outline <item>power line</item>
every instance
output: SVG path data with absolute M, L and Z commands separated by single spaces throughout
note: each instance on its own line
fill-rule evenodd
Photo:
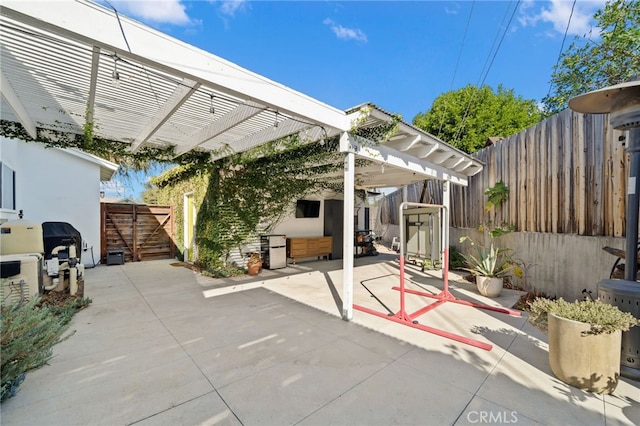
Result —
M 512 12 L 507 25 L 503 25 L 509 11 L 509 7 L 507 7 L 501 25 L 504 29 L 502 35 L 493 55 L 491 57 L 491 52 L 496 43 L 496 41 L 500 32 L 498 31 L 494 40 L 494 42 L 490 50 L 480 75 L 479 82 L 477 85 L 478 89 L 484 84 L 504 40 L 516 13 L 522 0 L 518 0 Z M 471 105 L 473 101 L 475 92 L 473 92 L 470 97 L 463 118 L 452 142 L 453 143 L 457 142 L 462 133 L 465 122 L 469 114 Z
M 472 3 L 462 40 L 457 59 L 454 71 L 449 88 L 449 91 L 451 91 L 456 77 L 460 62 L 461 57 L 465 43 L 473 12 L 475 4 L 475 0 Z M 444 123 L 445 114 L 445 110 L 444 108 L 441 116 L 440 125 L 437 136 L 439 137 Z
M 564 34 L 562 42 L 554 70 L 557 69 L 558 66 L 561 58 L 565 43 L 568 32 L 572 18 L 577 0 L 574 0 L 572 6 L 570 15 L 567 24 Z M 549 88 L 546 96 L 547 98 L 550 94 L 553 83 L 550 80 Z

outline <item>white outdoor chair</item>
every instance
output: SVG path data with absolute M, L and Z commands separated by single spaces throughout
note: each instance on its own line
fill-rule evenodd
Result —
M 393 237 L 392 242 L 390 248 L 393 250 L 399 251 L 400 249 L 400 242 L 399 237 Z

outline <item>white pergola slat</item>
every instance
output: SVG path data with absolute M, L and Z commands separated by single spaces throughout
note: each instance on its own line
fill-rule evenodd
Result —
M 339 110 L 141 24 L 98 4 L 83 0 L 56 2 L 54 7 L 40 1 L 3 1 L 0 10 L 1 20 L 2 66 L 6 73 L 2 91 L 5 99 L 11 96 L 11 87 L 18 95 L 9 105 L 18 105 L 15 100 L 20 99 L 23 105 L 22 113 L 4 108 L 12 115 L 3 114 L 3 119 L 22 122 L 26 127 L 35 122 L 37 127 L 81 133 L 86 119 L 91 118 L 95 136 L 129 143 L 133 152 L 144 146 L 173 146 L 179 155 L 193 149 L 216 149 L 224 145 L 237 152 L 268 141 L 274 135 L 287 136 L 282 129 L 295 131 L 320 127 L 333 134 L 347 129 L 346 114 Z M 210 94 L 214 94 L 217 126 L 210 126 Z M 224 141 L 206 146 L 206 141 L 225 133 Z M 112 75 L 116 66 L 120 77 L 119 86 L 113 86 Z M 242 118 L 233 110 L 253 108 Z M 276 111 L 280 122 L 277 131 L 272 130 Z M 254 117 L 249 125 L 241 126 Z M 244 141 L 236 147 L 235 141 Z

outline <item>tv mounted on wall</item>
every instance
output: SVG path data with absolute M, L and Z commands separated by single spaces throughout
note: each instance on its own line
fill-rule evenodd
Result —
M 320 200 L 297 200 L 296 205 L 296 211 L 295 218 L 315 218 L 319 217 L 320 209 Z

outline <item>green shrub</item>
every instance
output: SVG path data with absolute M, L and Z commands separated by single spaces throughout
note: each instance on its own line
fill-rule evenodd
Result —
M 449 269 L 462 269 L 465 265 L 465 259 L 462 253 L 454 246 L 450 246 L 449 251 Z
M 620 311 L 619 308 L 613 305 L 603 303 L 598 300 L 587 300 L 572 302 L 568 302 L 561 298 L 554 300 L 543 298 L 538 298 L 529 304 L 531 309 L 530 322 L 543 330 L 547 330 L 548 313 L 552 313 L 556 316 L 575 321 L 586 323 L 592 325 L 588 334 L 596 334 L 611 333 L 617 330 L 626 331 L 636 325 L 640 325 L 640 321 L 627 312 Z
M 40 299 L 35 299 L 25 304 L 11 305 L 4 307 L 0 310 L 0 342 L 2 359 L 0 373 L 1 379 L 0 400 L 4 400 L 14 396 L 28 371 L 44 365 L 52 356 L 52 349 L 54 345 L 70 336 L 62 337 L 74 313 L 90 304 L 92 299 L 71 297 L 55 305 L 48 305 Z

